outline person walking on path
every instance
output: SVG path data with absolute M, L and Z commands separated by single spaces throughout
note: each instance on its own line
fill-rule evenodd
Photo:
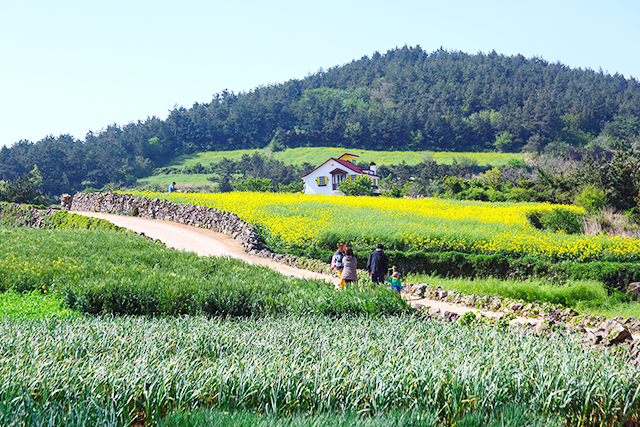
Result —
M 353 253 L 352 249 L 349 247 L 347 247 L 343 259 L 343 264 L 344 268 L 342 274 L 342 281 L 349 284 L 357 282 L 358 278 L 356 267 L 357 267 L 357 260 Z M 341 288 L 345 287 L 343 285 Z
M 388 266 L 388 257 L 383 251 L 384 248 L 382 244 L 377 244 L 377 247 L 375 251 L 371 253 L 368 259 L 367 266 L 366 268 L 370 275 L 375 288 L 375 284 L 383 283 L 387 276 Z
M 338 248 L 336 252 L 332 258 L 331 267 L 336 270 L 340 279 L 340 287 L 344 287 L 344 282 L 342 278 L 342 274 L 344 266 L 343 264 L 343 260 L 345 248 L 345 243 L 339 243 Z

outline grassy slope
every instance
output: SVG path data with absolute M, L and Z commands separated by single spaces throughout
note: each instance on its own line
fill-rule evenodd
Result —
M 330 157 L 338 157 L 346 152 L 360 156 L 360 161 L 368 163 L 372 161 L 379 165 L 384 164 L 398 164 L 404 161 L 408 164 L 416 164 L 428 157 L 439 163 L 451 164 L 455 158 L 459 160 L 462 158 L 477 161 L 479 165 L 501 166 L 513 159 L 523 160 L 522 154 L 516 153 L 465 153 L 443 152 L 399 151 L 376 151 L 330 147 L 300 147 L 271 154 L 273 158 L 288 164 L 301 164 L 305 162 L 315 165 L 319 165 Z M 234 160 L 238 160 L 245 154 L 252 155 L 255 151 L 265 155 L 265 149 L 257 150 L 244 150 L 209 152 L 204 152 L 176 157 L 166 166 L 179 167 L 189 166 L 199 163 L 206 166 L 217 163 L 224 157 Z
M 199 189 L 211 191 L 218 185 L 208 179 L 217 176 L 214 174 L 169 174 L 167 175 L 156 175 L 140 179 L 137 181 L 137 185 L 152 189 L 159 191 L 166 191 L 168 187 L 172 182 L 176 182 L 178 190 L 190 189 L 192 191 Z
M 193 253 L 175 251 L 136 235 L 100 230 L 58 230 L 0 229 L 0 291 L 61 293 L 68 306 L 89 313 L 178 315 L 195 314 L 238 316 L 292 313 L 323 313 L 329 315 L 364 312 L 372 315 L 408 313 L 409 309 L 396 293 L 354 289 L 335 295 L 333 288 L 323 281 L 298 279 L 284 276 L 265 267 L 256 266 L 234 259 L 199 257 Z
M 474 161 L 481 165 L 502 166 L 512 159 L 523 160 L 522 154 L 514 153 L 466 153 L 444 152 L 434 153 L 430 152 L 400 151 L 387 152 L 327 147 L 303 147 L 290 149 L 272 154 L 273 158 L 288 164 L 299 165 L 306 162 L 315 165 L 319 165 L 330 157 L 337 157 L 347 152 L 360 156 L 360 161 L 367 163 L 374 162 L 379 165 L 384 164 L 398 164 L 404 161 L 410 165 L 418 163 L 426 158 L 431 158 L 439 163 L 450 164 L 455 160 L 460 161 Z M 137 184 L 144 187 L 162 191 L 174 180 L 181 188 L 213 190 L 217 185 L 207 179 L 215 176 L 215 174 L 172 174 L 146 177 L 138 180 Z M 218 163 L 225 157 L 232 160 L 240 160 L 244 154 L 250 155 L 256 152 L 266 154 L 264 149 L 254 150 L 215 151 L 178 156 L 165 166 L 171 167 L 182 168 L 199 163 L 204 166 Z

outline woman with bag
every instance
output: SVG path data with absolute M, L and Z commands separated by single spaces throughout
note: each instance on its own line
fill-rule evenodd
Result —
M 342 278 L 345 283 L 353 283 L 357 282 L 358 278 L 356 269 L 357 265 L 357 260 L 353 253 L 352 249 L 349 247 L 347 247 L 344 256 L 342 260 L 343 264 Z

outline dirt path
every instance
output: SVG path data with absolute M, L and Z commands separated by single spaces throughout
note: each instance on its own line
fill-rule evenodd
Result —
M 118 226 L 126 228 L 138 233 L 143 233 L 147 236 L 161 241 L 169 248 L 185 251 L 194 252 L 201 256 L 226 256 L 236 258 L 252 264 L 265 266 L 286 275 L 303 278 L 309 278 L 325 280 L 335 286 L 338 281 L 335 277 L 289 266 L 269 259 L 253 256 L 245 252 L 240 243 L 227 235 L 203 228 L 167 221 L 120 215 L 97 212 L 85 212 L 73 211 L 73 213 L 86 216 L 104 219 Z M 470 311 L 483 314 L 488 317 L 499 317 L 504 313 L 491 312 L 429 299 L 419 298 L 405 293 L 404 297 L 410 305 L 414 306 L 418 304 L 425 306 L 455 313 L 461 316 Z M 517 319 L 523 323 L 529 319 Z
M 246 253 L 240 243 L 227 235 L 198 227 L 167 221 L 95 212 L 83 212 L 73 211 L 73 213 L 86 216 L 104 219 L 114 224 L 161 241 L 168 247 L 179 250 L 193 252 L 201 256 L 226 256 L 240 259 L 248 263 L 268 267 L 283 274 L 296 277 L 325 280 L 335 286 L 338 281 L 335 277 L 289 266 L 269 259 L 254 256 Z M 487 317 L 501 317 L 504 313 L 482 310 L 431 299 L 421 298 L 406 293 L 402 295 L 411 306 L 421 305 L 427 307 L 440 309 L 442 313 L 448 311 L 461 316 L 470 311 L 482 314 Z M 532 324 L 538 323 L 538 319 L 519 317 L 509 323 Z
M 293 267 L 264 258 L 253 256 L 245 252 L 241 244 L 227 235 L 203 228 L 166 221 L 104 213 L 96 212 L 83 212 L 73 211 L 73 213 L 85 216 L 104 219 L 116 225 L 161 241 L 168 247 L 179 250 L 193 252 L 201 256 L 226 256 L 239 259 L 251 264 L 266 266 L 283 274 L 296 277 L 324 280 L 335 285 L 336 279 L 331 276 Z

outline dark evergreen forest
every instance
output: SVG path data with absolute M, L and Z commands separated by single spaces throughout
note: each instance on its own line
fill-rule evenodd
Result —
M 121 126 L 113 124 L 80 140 L 67 135 L 51 136 L 37 142 L 23 140 L 0 150 L 0 180 L 13 180 L 32 171 L 36 165 L 42 180 L 42 192 L 52 195 L 95 187 L 129 185 L 176 156 L 200 151 L 260 148 L 270 145 L 274 150 L 302 146 L 338 146 L 380 150 L 489 151 L 569 152 L 573 149 L 612 145 L 621 141 L 633 144 L 640 140 L 640 85 L 637 80 L 590 70 L 576 69 L 541 59 L 501 55 L 494 52 L 474 54 L 443 50 L 427 53 L 419 47 L 404 46 L 381 54 L 377 52 L 350 63 L 285 83 L 259 87 L 247 93 L 223 92 L 215 95 L 210 103 L 196 103 L 190 108 L 173 108 L 165 121 L 155 117 Z

